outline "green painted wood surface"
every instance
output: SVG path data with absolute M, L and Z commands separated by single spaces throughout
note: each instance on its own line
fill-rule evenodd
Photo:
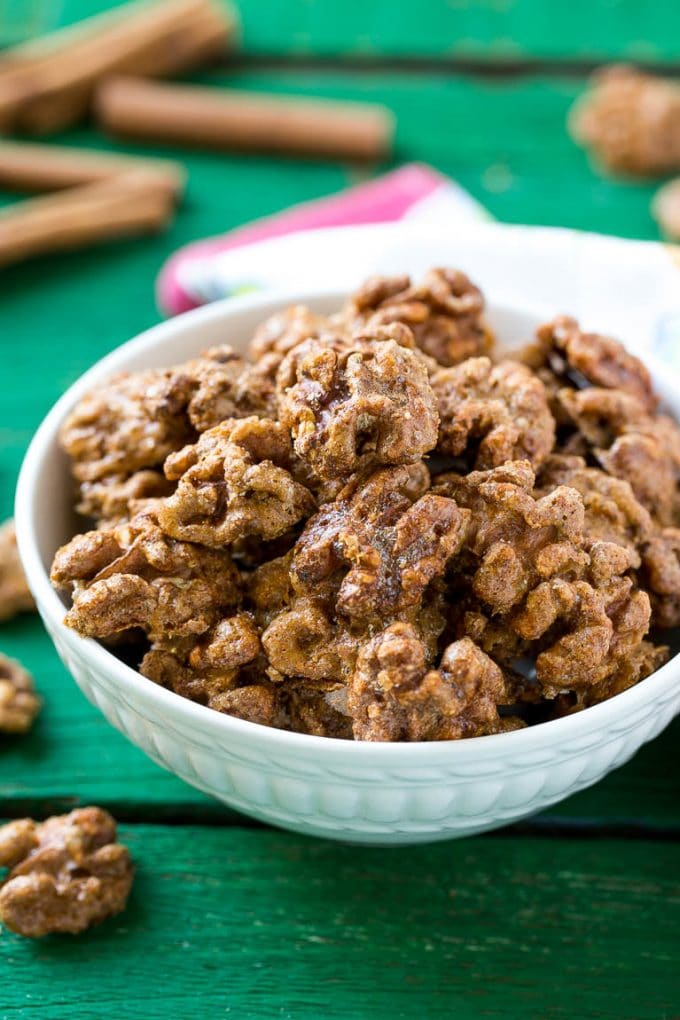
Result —
M 32 736 L 0 745 L 0 815 L 45 814 L 94 801 L 115 810 L 140 868 L 129 912 L 81 940 L 57 939 L 32 946 L 4 932 L 0 938 L 0 1019 L 51 1018 L 224 1016 L 297 1018 L 471 1017 L 651 1020 L 680 1018 L 678 842 L 680 831 L 680 721 L 606 780 L 514 830 L 488 837 L 426 848 L 389 851 L 337 847 L 256 827 L 159 769 L 116 732 L 82 696 L 60 663 L 38 620 L 28 617 L 0 627 L 0 649 L 21 658 L 34 672 L 47 704 Z M 229 86 L 386 101 L 399 117 L 396 162 L 422 158 L 456 178 L 502 221 L 566 225 L 640 238 L 658 237 L 648 210 L 651 185 L 622 185 L 595 174 L 563 129 L 566 110 L 584 86 L 583 73 L 550 73 L 550 60 L 569 64 L 625 55 L 677 62 L 680 11 L 673 2 L 492 0 L 415 3 L 241 0 L 247 60 L 200 76 L 200 80 Z M 184 159 L 190 171 L 189 196 L 168 234 L 15 267 L 0 273 L 0 518 L 10 512 L 17 469 L 33 429 L 62 390 L 98 357 L 157 320 L 152 283 L 160 264 L 178 245 L 342 187 L 378 169 L 155 149 Z M 535 73 L 487 76 L 427 70 L 409 57 L 451 63 L 473 57 L 494 63 L 527 58 Z M 86 127 L 62 136 L 65 143 L 146 151 L 142 146 L 118 146 Z M 106 0 L 63 0 L 65 21 L 107 6 Z M 405 62 L 397 72 L 386 67 L 393 57 Z M 348 66 L 358 58 L 367 64 L 358 74 Z
M 6 388 L 0 425 L 0 514 L 10 513 L 14 481 L 21 457 L 34 428 L 62 390 L 98 357 L 157 320 L 151 282 L 164 257 L 182 242 L 225 229 L 288 204 L 341 188 L 356 178 L 356 169 L 333 165 L 194 153 L 155 148 L 183 158 L 190 169 L 189 197 L 170 232 L 157 238 L 109 245 L 97 251 L 41 260 L 5 271 L 0 278 L 2 339 L 8 376 L 19 384 Z M 582 85 L 578 79 L 540 76 L 499 81 L 470 76 L 407 76 L 252 71 L 203 75 L 203 80 L 239 86 L 388 100 L 399 116 L 398 154 L 401 159 L 423 158 L 456 177 L 502 221 L 563 224 L 643 237 L 658 236 L 648 211 L 650 185 L 620 185 L 597 176 L 564 132 L 564 113 Z M 187 810 L 220 813 L 207 799 L 160 770 L 115 733 L 83 699 L 63 669 L 36 621 L 0 629 L 1 647 L 25 658 L 50 698 L 41 725 L 29 741 L 14 741 L 2 760 L 0 794 L 28 807 L 46 797 L 131 805 L 136 817 L 145 803 L 157 809 L 168 802 Z M 640 817 L 656 825 L 677 825 L 680 778 L 667 780 L 657 791 L 648 787 L 677 739 L 678 728 L 641 754 L 632 765 L 550 813 L 576 820 L 593 816 L 619 825 Z M 112 145 L 84 128 L 64 136 L 70 143 Z M 120 773 L 129 778 L 121 789 Z
M 422 0 L 418 3 L 395 0 L 272 0 L 232 0 L 241 18 L 243 50 L 250 56 L 265 57 L 350 59 L 371 62 L 378 58 L 407 60 L 417 58 L 441 61 L 474 60 L 489 62 L 630 60 L 679 64 L 678 30 L 680 26 L 680 11 L 675 0 L 460 0 Z M 105 0 L 64 0 L 64 20 L 71 22 L 114 5 Z
M 64 937 L 29 946 L 7 933 L 0 940 L 0 967 L 10 980 L 3 981 L 0 1018 L 11 1020 L 18 1016 L 153 1020 L 188 1016 L 256 1018 L 393 1018 L 558 1020 L 659 1020 L 677 1018 L 680 995 L 680 885 L 677 878 L 677 847 L 670 844 L 494 839 L 391 851 L 340 847 L 273 832 L 138 826 L 121 830 L 139 867 L 131 904 L 126 914 L 79 940 Z

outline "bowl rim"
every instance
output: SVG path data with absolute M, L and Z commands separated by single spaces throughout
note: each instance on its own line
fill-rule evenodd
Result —
M 15 518 L 18 548 L 30 588 L 51 632 L 57 632 L 63 643 L 88 664 L 95 675 L 102 673 L 113 679 L 131 705 L 142 702 L 155 723 L 171 722 L 184 723 L 226 744 L 231 738 L 240 745 L 262 741 L 274 750 L 288 751 L 312 760 L 322 753 L 331 758 L 364 755 L 378 763 L 450 763 L 509 753 L 520 755 L 539 751 L 556 742 L 583 739 L 633 717 L 646 705 L 670 693 L 678 678 L 678 654 L 649 676 L 627 690 L 578 713 L 509 732 L 462 740 L 399 742 L 354 741 L 280 730 L 217 712 L 153 683 L 121 661 L 96 640 L 78 635 L 63 623 L 64 607 L 41 560 L 34 520 L 33 493 L 43 464 L 53 448 L 64 415 L 91 386 L 113 372 L 130 357 L 161 346 L 171 338 L 192 332 L 198 327 L 228 319 L 237 313 L 275 306 L 342 298 L 347 289 L 300 289 L 279 289 L 241 295 L 217 301 L 157 324 L 115 348 L 79 377 L 54 404 L 36 431 L 23 460 L 16 489 Z M 680 392 L 680 379 L 664 365 L 663 392 Z M 522 305 L 513 310 L 541 317 L 545 310 Z

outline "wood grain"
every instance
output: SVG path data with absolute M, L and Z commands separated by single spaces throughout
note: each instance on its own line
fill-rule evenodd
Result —
M 394 851 L 342 847 L 239 824 L 237 816 L 160 770 L 115 732 L 85 700 L 61 665 L 38 619 L 26 618 L 0 628 L 0 649 L 23 659 L 35 674 L 47 705 L 33 735 L 0 747 L 0 810 L 9 816 L 98 801 L 133 822 L 190 820 L 191 825 L 124 825 L 123 832 L 140 868 L 129 912 L 80 940 L 54 939 L 34 946 L 4 933 L 0 936 L 1 1020 L 21 1018 L 158 1020 L 191 1014 L 253 1018 L 438 1018 L 524 1020 L 676 1020 L 680 1016 L 678 838 L 680 831 L 680 720 L 621 770 L 522 828 L 481 839 Z M 585 82 L 581 75 L 475 76 L 384 72 L 384 62 L 417 58 L 451 64 L 470 56 L 498 66 L 499 60 L 566 61 L 640 55 L 652 60 L 677 60 L 678 9 L 670 1 L 644 5 L 634 0 L 554 0 L 455 0 L 395 3 L 330 4 L 320 0 L 240 0 L 247 54 L 280 57 L 282 66 L 203 75 L 203 83 L 388 103 L 399 118 L 396 162 L 422 158 L 456 178 L 502 221 L 559 224 L 642 238 L 659 237 L 648 209 L 652 187 L 618 184 L 595 175 L 564 132 L 565 112 Z M 139 153 L 181 156 L 190 175 L 188 200 L 167 235 L 98 249 L 96 257 L 77 253 L 9 268 L 0 279 L 0 342 L 4 383 L 0 407 L 0 516 L 9 514 L 17 469 L 33 430 L 54 400 L 94 360 L 157 320 L 151 283 L 163 259 L 179 245 L 353 183 L 357 175 L 342 165 L 196 153 L 139 145 Z M 64 0 L 66 20 L 107 8 L 107 0 Z M 87 129 L 62 136 L 65 144 L 118 148 Z M 343 61 L 374 63 L 363 73 L 342 71 Z M 319 71 L 293 63 L 300 57 L 324 61 Z
M 431 1020 L 477 1017 L 540 1020 L 659 1020 L 676 1016 L 680 984 L 676 965 L 680 948 L 680 903 L 676 846 L 488 839 L 392 851 L 343 847 L 262 830 L 169 828 L 140 826 L 121 830 L 139 868 L 128 912 L 78 940 L 62 936 L 31 945 L 5 933 L 0 941 L 0 967 L 12 977 L 3 987 L 0 1017 L 33 1016 L 158 1020 L 196 1012 L 205 1017 L 237 1016 L 241 1018 L 357 1017 L 367 1020 L 424 1016 Z
M 167 235 L 98 249 L 95 272 L 90 254 L 71 254 L 5 270 L 2 279 L 2 342 L 9 385 L 3 392 L 0 420 L 0 516 L 10 514 L 15 477 L 30 435 L 58 395 L 96 359 L 157 320 L 151 283 L 163 258 L 183 242 L 223 230 L 285 206 L 342 188 L 354 179 L 351 171 L 339 165 L 192 153 L 182 155 L 190 176 L 188 200 Z M 502 221 L 561 223 L 644 237 L 658 236 L 646 204 L 651 190 L 647 185 L 621 186 L 595 175 L 564 132 L 564 113 L 581 86 L 578 80 L 540 77 L 500 83 L 463 76 L 430 75 L 417 80 L 394 76 L 292 73 L 275 75 L 252 71 L 235 75 L 206 75 L 204 79 L 256 88 L 388 101 L 399 115 L 399 159 L 423 158 L 457 178 Z M 231 814 L 156 767 L 112 729 L 84 699 L 61 666 L 38 621 L 26 620 L 0 629 L 0 649 L 25 660 L 48 698 L 44 716 L 31 740 L 11 743 L 0 756 L 0 796 L 19 806 L 39 806 L 45 799 L 64 803 L 94 800 L 128 810 L 135 817 L 156 817 L 158 812 L 228 818 Z M 679 826 L 680 776 L 676 727 L 640 753 L 632 764 L 550 812 L 550 816 L 590 824 Z M 113 148 L 89 131 L 67 134 L 68 143 Z M 150 147 L 138 152 L 179 155 L 179 150 Z

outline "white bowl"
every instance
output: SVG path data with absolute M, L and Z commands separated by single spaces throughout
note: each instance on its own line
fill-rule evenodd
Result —
M 246 814 L 296 831 L 351 842 L 387 845 L 423 842 L 461 836 L 498 827 L 538 811 L 587 786 L 629 759 L 644 742 L 659 734 L 680 708 L 677 658 L 632 689 L 581 713 L 516 732 L 454 742 L 399 744 L 357 743 L 284 732 L 219 714 L 151 683 L 91 639 L 85 639 L 63 625 L 64 603 L 50 585 L 48 572 L 55 549 L 70 538 L 77 526 L 70 507 L 71 487 L 67 462 L 56 441 L 61 422 L 79 398 L 117 371 L 169 365 L 221 341 L 242 348 L 260 320 L 284 304 L 301 301 L 322 312 L 339 307 L 343 293 L 287 293 L 244 297 L 211 305 L 155 327 L 101 360 L 61 398 L 40 427 L 25 458 L 17 490 L 16 517 L 20 553 L 39 611 L 60 655 L 83 692 L 115 726 L 155 761 L 191 784 Z M 542 315 L 492 306 L 489 316 L 495 329 L 512 345 L 526 338 Z M 680 386 L 666 375 L 655 379 L 668 404 L 680 417 Z

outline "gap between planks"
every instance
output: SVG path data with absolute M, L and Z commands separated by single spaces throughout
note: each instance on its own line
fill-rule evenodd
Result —
M 298 73 L 351 73 L 358 72 L 378 75 L 396 73 L 408 76 L 463 74 L 485 78 L 522 77 L 534 76 L 587 78 L 596 70 L 608 64 L 631 64 L 658 77 L 680 77 L 680 60 L 660 65 L 653 62 L 613 59 L 542 59 L 503 57 L 463 57 L 453 56 L 440 58 L 380 56 L 372 55 L 313 57 L 294 55 L 263 55 L 251 56 L 243 53 L 212 66 L 214 70 L 231 72 L 250 71 L 266 72 L 287 71 Z

